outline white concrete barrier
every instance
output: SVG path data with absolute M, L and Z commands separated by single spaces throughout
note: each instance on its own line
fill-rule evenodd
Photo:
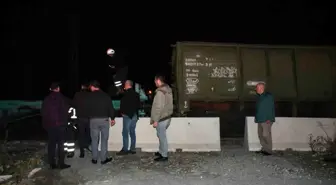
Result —
M 299 151 L 310 151 L 311 149 L 309 145 L 309 136 L 311 133 L 314 137 L 319 136 L 326 136 L 327 133 L 329 137 L 334 137 L 336 132 L 336 119 L 326 118 L 299 118 L 281 117 L 277 117 L 275 122 L 272 127 L 273 150 L 282 150 L 291 149 Z M 256 151 L 261 149 L 257 131 L 257 125 L 254 121 L 254 117 L 246 117 L 245 130 L 245 145 L 249 151 Z
M 172 118 L 170 125 L 167 131 L 167 135 L 169 146 L 169 151 L 176 151 L 176 149 L 182 149 L 182 151 L 200 151 L 198 152 L 220 151 L 220 133 L 219 118 L 192 118 L 184 117 L 179 118 L 175 117 L 177 118 Z M 136 132 L 136 147 L 146 152 L 153 152 L 158 151 L 158 139 L 156 134 L 156 130 L 150 124 L 150 118 L 140 118 L 137 123 Z M 122 147 L 122 118 L 115 118 L 116 125 L 110 128 L 110 135 L 109 139 L 108 146 L 109 151 L 119 151 Z

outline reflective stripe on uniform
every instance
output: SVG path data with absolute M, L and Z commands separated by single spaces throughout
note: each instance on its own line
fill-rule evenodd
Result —
M 64 151 L 68 151 L 68 147 L 67 149 L 65 146 Z
M 75 143 L 64 143 L 64 146 L 70 146 L 71 147 L 75 146 Z
M 75 146 L 75 143 L 68 143 L 67 147 L 68 146 L 73 146 L 71 147 Z
M 76 150 L 73 148 L 71 149 L 67 149 L 67 152 L 74 152 Z

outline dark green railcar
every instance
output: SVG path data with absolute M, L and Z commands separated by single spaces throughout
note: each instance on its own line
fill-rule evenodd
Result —
M 173 55 L 172 59 L 175 99 L 175 104 L 177 109 L 177 113 L 181 115 L 192 114 L 201 116 L 201 112 L 208 115 L 220 113 L 224 120 L 233 120 L 238 119 L 236 115 L 253 115 L 253 105 L 255 98 L 255 93 L 254 89 L 256 84 L 261 81 L 266 83 L 268 89 L 274 96 L 277 103 L 277 108 L 278 116 L 307 116 L 314 117 L 316 110 L 325 110 L 321 117 L 333 116 L 333 101 L 336 100 L 336 62 L 335 47 L 290 46 L 262 45 L 229 44 L 215 43 L 187 42 L 178 42 L 173 47 Z M 306 110 L 308 106 L 311 110 Z

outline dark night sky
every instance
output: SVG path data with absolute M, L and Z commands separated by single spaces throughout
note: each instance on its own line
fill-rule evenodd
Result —
M 297 1 L 286 3 L 282 1 L 265 4 L 252 2 L 246 4 L 242 1 L 230 4 L 223 0 L 221 4 L 208 5 L 195 3 L 191 7 L 191 4 L 173 3 L 169 5 L 141 4 L 130 4 L 123 6 L 115 4 L 111 1 L 101 1 L 97 4 L 93 1 L 76 3 L 76 1 L 67 4 L 47 3 L 25 3 L 13 0 L 2 6 L 3 22 L 2 36 L 1 73 L 5 86 L 1 94 L 1 99 L 41 99 L 48 91 L 49 84 L 55 80 L 62 81 L 65 94 L 71 96 L 78 87 L 74 86 L 75 82 L 72 41 L 78 38 L 79 52 L 79 80 L 92 79 L 99 79 L 104 86 L 108 83 L 109 73 L 107 66 L 107 62 L 114 62 L 120 65 L 129 65 L 130 78 L 148 86 L 152 85 L 154 75 L 159 72 L 170 75 L 169 63 L 171 55 L 170 45 L 178 41 L 196 41 L 229 42 L 267 44 L 314 44 L 332 45 L 336 42 L 334 36 L 335 31 L 331 5 L 327 4 L 309 4 Z M 108 47 L 116 49 L 116 56 L 112 59 L 105 54 Z

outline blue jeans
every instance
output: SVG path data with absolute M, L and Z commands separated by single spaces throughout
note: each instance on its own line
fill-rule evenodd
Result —
M 168 119 L 163 121 L 158 122 L 158 126 L 156 128 L 157 132 L 157 136 L 159 139 L 159 152 L 162 156 L 163 157 L 168 157 L 168 142 L 166 134 L 166 130 L 167 130 L 170 124 L 171 120 L 172 119 Z
M 122 132 L 123 142 L 123 146 L 122 150 L 125 151 L 129 151 L 129 136 L 131 139 L 130 151 L 135 151 L 136 145 L 136 132 L 135 134 L 136 124 L 138 119 L 136 114 L 131 118 L 125 115 L 123 115 L 123 127 Z

